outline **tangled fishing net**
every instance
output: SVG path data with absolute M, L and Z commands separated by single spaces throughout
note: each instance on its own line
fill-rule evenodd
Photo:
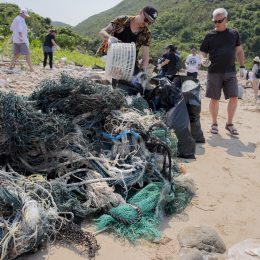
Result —
M 97 227 L 101 230 L 106 229 L 115 231 L 119 235 L 132 240 L 143 238 L 151 240 L 161 235 L 157 227 L 165 215 L 179 212 L 185 208 L 194 193 L 194 186 L 190 179 L 178 175 L 178 167 L 175 159 L 177 148 L 177 140 L 173 130 L 168 129 L 162 121 L 160 116 L 150 112 L 144 99 L 140 97 L 133 98 L 130 103 L 122 92 L 109 86 L 94 83 L 87 78 L 78 79 L 62 74 L 57 80 L 44 80 L 28 99 L 11 94 L 0 93 L 1 112 L 0 117 L 0 158 L 2 170 L 0 170 L 0 251 L 2 259 L 11 259 L 36 248 L 44 241 L 57 241 L 73 243 L 82 252 L 93 258 L 99 247 L 93 234 L 82 231 L 78 223 L 85 219 L 90 219 L 98 214 Z

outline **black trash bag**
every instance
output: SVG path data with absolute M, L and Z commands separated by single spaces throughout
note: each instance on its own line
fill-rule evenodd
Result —
M 162 92 L 161 101 L 162 107 L 167 111 L 166 125 L 170 128 L 174 129 L 176 136 L 178 140 L 178 157 L 195 159 L 195 142 L 191 135 L 190 128 L 190 121 L 188 112 L 184 98 L 181 91 L 181 79 L 177 77 L 171 82 L 167 79 L 162 83 L 164 84 Z
M 205 138 L 203 132 L 201 128 L 200 117 L 201 108 L 200 89 L 200 84 L 195 80 L 187 80 L 182 83 L 182 92 L 184 97 L 188 112 L 190 120 L 191 134 L 194 139 L 197 143 L 205 143 Z
M 134 83 L 122 80 L 118 80 L 112 79 L 112 85 L 114 88 L 118 88 L 123 90 L 124 91 L 129 95 L 137 95 L 138 93 L 143 94 L 143 89 L 142 85 L 138 83 Z

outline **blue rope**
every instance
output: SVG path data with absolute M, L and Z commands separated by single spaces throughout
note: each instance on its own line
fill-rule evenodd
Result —
M 132 134 L 134 138 L 138 141 L 140 141 L 140 137 L 139 134 L 134 131 L 130 129 L 128 129 L 124 131 L 116 136 L 113 136 L 112 134 L 102 131 L 97 131 L 101 136 L 107 139 L 110 139 L 112 141 L 117 141 L 121 139 L 128 134 Z

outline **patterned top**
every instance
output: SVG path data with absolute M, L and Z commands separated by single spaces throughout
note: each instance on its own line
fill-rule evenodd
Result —
M 115 33 L 116 34 L 123 32 L 125 29 L 130 27 L 130 22 L 136 17 L 134 16 L 119 16 L 111 22 L 113 29 L 111 33 L 111 34 L 113 37 Z M 136 41 L 136 47 L 137 53 L 142 46 L 150 46 L 151 40 L 151 33 L 147 27 L 146 26 L 142 28 L 141 29 L 137 34 Z M 108 48 L 108 42 L 109 41 L 105 40 L 100 47 L 97 52 L 100 53 L 106 53 Z

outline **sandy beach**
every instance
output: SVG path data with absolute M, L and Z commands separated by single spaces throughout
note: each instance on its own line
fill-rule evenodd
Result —
M 183 227 L 206 225 L 216 230 L 225 242 L 227 249 L 236 243 L 249 238 L 260 238 L 260 204 L 259 200 L 260 192 L 260 138 L 259 134 L 260 124 L 260 105 L 253 102 L 253 89 L 246 89 L 243 100 L 240 99 L 234 122 L 239 132 L 239 137 L 232 137 L 225 129 L 225 125 L 227 118 L 227 101 L 221 99 L 219 115 L 219 135 L 214 135 L 209 132 L 209 127 L 211 123 L 208 108 L 208 99 L 202 98 L 201 124 L 206 140 L 206 144 L 196 144 L 196 160 L 178 159 L 180 163 L 183 163 L 196 184 L 197 192 L 191 203 L 182 214 L 165 219 L 164 223 L 160 227 L 165 237 L 157 243 L 152 243 L 144 241 L 137 241 L 135 245 L 130 244 L 105 232 L 97 235 L 97 240 L 101 247 L 95 260 L 116 260 L 127 259 L 144 260 L 148 259 L 159 260 L 173 260 L 178 258 L 179 246 L 177 235 Z M 13 74 L 8 74 L 0 68 L 0 79 L 4 82 L 0 88 L 5 91 L 13 91 L 22 95 L 28 95 L 43 77 L 54 77 L 61 70 L 47 71 L 37 68 L 35 73 Z M 24 256 L 18 259 L 39 260 L 45 259 L 54 260 L 62 260 L 67 259 L 74 260 L 87 259 L 80 255 L 73 249 L 69 247 L 52 247 L 42 249 L 36 253 Z M 79 76 L 85 75 L 87 71 L 70 69 L 70 73 Z M 205 72 L 200 74 L 202 87 L 205 88 Z M 86 223 L 82 227 L 89 231 L 94 231 L 93 227 Z

